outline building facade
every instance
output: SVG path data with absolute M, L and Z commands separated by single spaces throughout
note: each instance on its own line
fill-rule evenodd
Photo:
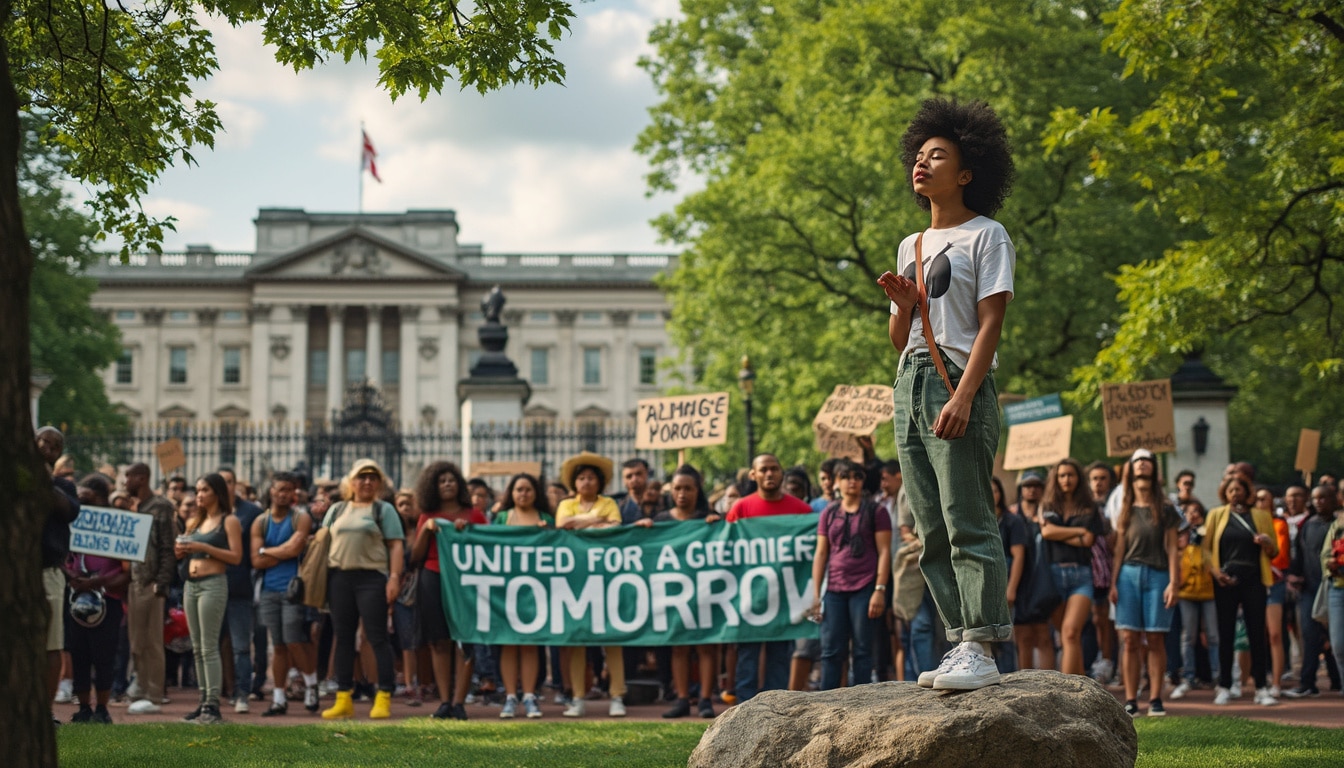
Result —
M 396 419 L 405 426 L 457 426 L 460 405 L 456 388 L 480 355 L 477 329 L 483 322 L 480 301 L 497 284 L 508 297 L 503 317 L 511 335 L 506 351 L 533 390 L 523 412 L 527 420 L 578 421 L 630 418 L 639 399 L 656 395 L 666 376 L 663 361 L 674 355 L 665 327 L 670 312 L 654 277 L 675 267 L 675 257 L 664 254 L 489 254 L 478 245 L 459 244 L 455 211 L 433 210 L 370 214 L 310 213 L 301 209 L 263 208 L 256 219 L 256 251 L 228 254 L 197 245 L 182 253 L 140 254 L 124 265 L 114 257 L 90 272 L 100 283 L 92 304 L 110 315 L 122 331 L 124 355 L 104 373 L 110 400 L 134 420 L 268 422 L 323 421 L 340 408 L 347 386 L 365 381 L 377 388 Z

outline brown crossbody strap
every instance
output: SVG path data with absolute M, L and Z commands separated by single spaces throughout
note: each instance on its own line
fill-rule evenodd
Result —
M 936 342 L 930 320 L 927 289 L 924 278 L 924 266 L 922 256 L 922 231 L 917 237 L 915 245 L 916 256 L 915 271 L 919 300 L 919 309 L 923 334 L 931 356 L 938 372 L 946 387 L 950 396 L 955 394 L 955 390 L 952 384 L 942 357 L 941 351 Z

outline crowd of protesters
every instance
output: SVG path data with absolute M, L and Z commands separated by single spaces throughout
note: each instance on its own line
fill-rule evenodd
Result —
M 111 467 L 79 475 L 62 453 L 60 432 L 39 431 L 39 448 L 53 469 L 55 505 L 43 537 L 44 580 L 55 618 L 47 641 L 53 701 L 79 703 L 71 722 L 111 723 L 110 705 L 125 704 L 127 715 L 159 714 L 172 686 L 198 698 L 188 719 L 205 725 L 261 705 L 263 717 L 286 716 L 292 702 L 327 719 L 351 719 L 358 701 L 371 700 L 368 718 L 388 718 L 395 697 L 412 706 L 438 701 L 431 718 L 467 720 L 469 703 L 494 704 L 501 718 L 543 717 L 548 702 L 567 717 L 583 717 L 589 702 L 605 699 L 609 716 L 624 717 L 630 691 L 671 704 L 664 717 L 715 717 L 715 710 L 772 689 L 827 689 L 884 680 L 913 680 L 935 668 L 946 645 L 939 615 L 919 572 L 920 536 L 907 506 L 899 463 L 879 460 L 865 439 L 863 460 L 828 459 L 815 475 L 763 453 L 736 477 L 711 489 L 693 466 L 678 467 L 662 483 L 642 458 L 623 462 L 586 452 L 566 461 L 551 484 L 529 474 L 514 475 L 501 495 L 446 460 L 425 466 L 413 488 L 396 489 L 378 463 L 362 458 L 338 481 L 277 472 L 255 489 L 225 467 L 194 480 L 170 476 L 156 493 L 144 463 L 125 468 L 119 487 Z M 1196 687 L 1212 687 L 1221 706 L 1249 690 L 1256 705 L 1321 695 L 1320 668 L 1338 692 L 1344 656 L 1344 532 L 1336 517 L 1341 493 L 1329 475 L 1313 489 L 1291 484 L 1278 500 L 1245 463 L 1229 466 L 1212 509 L 1193 496 L 1194 474 L 1181 471 L 1168 495 L 1153 455 L 1141 448 L 1120 466 L 1067 460 L 1019 475 L 1012 500 L 996 477 L 992 483 L 1013 611 L 1014 642 L 992 644 L 1000 672 L 1034 667 L 1087 675 L 1122 690 L 1130 714 L 1165 715 L 1164 698 L 1180 700 Z M 818 639 L 660 648 L 467 645 L 453 639 L 444 613 L 435 532 L 439 526 L 506 525 L 569 530 L 668 523 L 712 525 L 783 513 L 817 515 L 811 619 L 820 625 Z M 119 507 L 152 517 L 147 557 L 135 564 L 68 552 L 68 529 L 81 504 Z M 326 570 L 318 601 L 293 592 L 315 546 Z

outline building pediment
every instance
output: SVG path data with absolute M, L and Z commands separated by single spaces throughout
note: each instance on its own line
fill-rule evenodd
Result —
M 159 411 L 157 416 L 161 419 L 169 421 L 190 421 L 195 418 L 196 412 L 180 404 L 173 404 Z
M 250 412 L 246 409 L 233 404 L 229 404 L 214 411 L 213 414 L 216 419 L 223 420 L 237 421 L 246 420 Z
M 460 282 L 466 279 L 465 274 L 413 249 L 357 227 L 352 227 L 284 254 L 253 265 L 245 272 L 245 278 L 251 281 L 422 281 Z

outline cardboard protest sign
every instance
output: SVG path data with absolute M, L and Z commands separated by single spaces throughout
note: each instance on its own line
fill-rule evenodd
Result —
M 476 462 L 470 465 L 468 473 L 472 476 L 511 476 L 525 473 L 537 477 L 541 477 L 541 462 L 517 461 L 498 461 L 496 462 Z
M 881 385 L 853 386 L 839 384 L 825 402 L 813 422 L 814 429 L 821 425 L 830 430 L 864 436 L 872 434 L 880 423 L 889 422 L 893 419 L 894 409 L 891 386 Z
M 179 438 L 175 437 L 156 445 L 155 452 L 161 471 L 165 476 L 185 467 L 187 463 L 183 443 Z
M 151 515 L 111 508 L 83 506 L 78 517 L 71 525 L 70 549 L 74 552 L 95 555 L 113 559 L 140 561 L 145 561 L 147 543 L 153 519 Z
M 845 458 L 856 461 L 863 461 L 863 451 L 856 436 L 845 432 L 834 431 L 822 425 L 814 425 L 815 439 L 815 448 L 829 457 L 836 458 Z
M 1013 425 L 1009 429 L 1003 464 L 1004 469 L 1017 470 L 1053 464 L 1070 455 L 1073 415 Z
M 1172 394 L 1169 379 L 1116 384 L 1103 384 L 1101 389 L 1108 456 L 1127 456 L 1140 447 L 1156 453 L 1175 451 L 1176 446 Z
M 1294 464 L 1294 468 L 1308 475 L 1315 471 L 1319 453 L 1321 434 L 1319 430 L 1303 428 L 1300 433 L 1296 456 Z
M 636 427 L 636 449 L 679 449 L 722 444 L 727 442 L 728 392 L 710 393 L 647 399 L 638 401 Z

